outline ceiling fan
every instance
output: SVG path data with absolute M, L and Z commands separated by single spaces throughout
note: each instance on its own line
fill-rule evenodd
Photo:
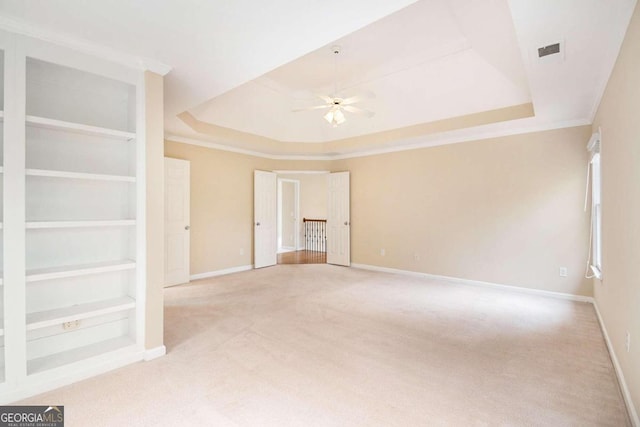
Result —
M 324 116 L 324 119 L 334 127 L 336 127 L 346 121 L 345 112 L 363 115 L 369 118 L 373 117 L 375 113 L 352 105 L 367 99 L 375 98 L 374 94 L 370 92 L 366 92 L 359 95 L 343 98 L 338 96 L 337 83 L 334 77 L 334 95 L 328 95 L 316 94 L 317 97 L 324 101 L 324 104 L 317 105 L 304 108 L 294 109 L 293 112 L 297 112 L 313 110 L 330 109 Z M 335 59 L 340 52 L 340 46 L 333 46 L 332 51 Z M 337 63 L 334 63 L 335 68 L 337 69 Z

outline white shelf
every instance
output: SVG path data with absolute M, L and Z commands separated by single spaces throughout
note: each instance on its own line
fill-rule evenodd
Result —
M 27 331 L 58 325 L 67 322 L 85 319 L 135 308 L 135 300 L 129 297 L 119 298 L 83 304 L 76 305 L 59 309 L 38 312 L 27 314 Z
M 93 357 L 100 356 L 117 351 L 137 351 L 134 341 L 128 337 L 118 337 L 93 344 L 35 359 L 27 360 L 27 373 L 30 375 L 45 371 Z
M 57 267 L 51 268 L 28 270 L 26 277 L 26 282 L 33 282 L 63 278 L 75 277 L 87 275 L 136 269 L 136 262 L 132 260 L 121 260 L 115 261 L 87 264 Z
M 26 121 L 27 125 L 48 129 L 61 130 L 89 135 L 100 136 L 128 140 L 132 140 L 136 138 L 136 134 L 135 133 L 99 127 L 69 122 L 34 116 L 26 116 Z
M 37 169 L 26 169 L 26 175 L 29 176 L 77 179 L 103 181 L 132 182 L 136 182 L 136 177 L 101 174 L 85 173 L 61 171 Z M 0 172 L 2 172 L 2 168 L 0 166 Z
M 106 220 L 84 221 L 30 221 L 26 223 L 26 229 L 49 229 L 72 228 L 92 228 L 111 227 L 134 226 L 137 222 L 131 218 L 126 220 Z

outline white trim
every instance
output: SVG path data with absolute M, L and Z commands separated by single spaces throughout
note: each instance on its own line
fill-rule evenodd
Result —
M 148 70 L 163 76 L 167 74 L 173 67 L 151 58 L 137 56 L 122 52 L 109 48 L 78 38 L 43 29 L 25 21 L 11 17 L 5 16 L 0 16 L 0 29 L 19 34 L 51 43 L 78 51 L 135 69 L 144 70 Z
M 333 160 L 334 156 L 324 155 L 278 155 L 230 146 L 230 145 L 203 140 L 192 137 L 187 137 L 170 134 L 165 134 L 165 140 L 172 142 L 182 143 L 214 149 L 224 151 L 238 153 L 263 158 L 275 160 Z
M 602 332 L 604 336 L 605 340 L 618 380 L 631 422 L 636 427 L 640 426 L 640 420 L 637 413 L 624 377 L 622 369 L 619 363 L 608 333 L 598 307 L 597 301 L 595 299 L 593 303 Z
M 459 135 L 455 134 L 456 131 L 447 132 L 442 134 L 442 138 L 430 138 L 434 135 L 428 135 L 418 138 L 429 138 L 429 139 L 403 145 L 370 150 L 332 156 L 332 160 L 338 160 L 404 151 L 472 141 L 477 141 L 494 138 L 547 131 L 589 125 L 592 123 L 585 119 L 579 119 L 543 124 L 538 124 L 526 127 L 507 129 L 490 130 L 483 132 Z
M 166 346 L 162 345 L 157 347 L 150 349 L 144 351 L 143 357 L 145 361 L 150 361 L 152 360 L 163 356 L 166 355 Z
M 32 396 L 102 374 L 133 363 L 143 360 L 143 352 L 135 345 L 125 347 L 77 362 L 29 375 L 19 383 L 16 388 L 0 392 L 0 404 L 6 404 Z
M 390 268 L 364 264 L 352 263 L 350 267 L 367 270 L 425 278 L 453 282 L 459 284 L 486 287 L 518 292 L 580 302 L 584 302 L 593 303 L 593 297 L 549 291 L 495 283 L 437 275 L 426 273 Z
M 327 174 L 331 172 L 327 170 L 277 170 L 273 170 L 273 172 L 280 175 L 293 174 Z
M 283 253 L 287 253 L 296 251 L 296 248 L 294 247 L 282 247 L 276 252 L 279 254 Z
M 295 155 L 279 154 L 273 154 L 252 150 L 234 147 L 225 143 L 221 143 L 170 134 L 165 134 L 165 140 L 173 142 L 182 143 L 269 159 L 276 160 L 338 160 L 398 152 L 464 142 L 473 141 L 553 130 L 590 125 L 591 121 L 587 119 L 579 119 L 551 123 L 537 124 L 516 128 L 481 131 L 477 133 L 468 133 L 469 129 L 463 129 L 464 134 L 457 134 L 460 130 L 442 133 L 440 138 L 436 134 L 430 134 L 410 140 L 401 145 L 368 150 L 362 150 L 349 153 Z
M 253 269 L 253 265 L 244 265 L 242 266 L 234 267 L 225 269 L 207 272 L 203 273 L 193 274 L 190 276 L 190 280 L 196 280 L 213 277 L 235 273 L 240 272 L 248 271 Z

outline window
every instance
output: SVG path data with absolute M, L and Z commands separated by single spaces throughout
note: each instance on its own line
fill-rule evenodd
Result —
M 600 150 L 601 140 L 599 132 L 592 135 L 588 145 L 588 149 L 591 154 L 590 166 L 591 174 L 591 225 L 591 247 L 590 268 L 594 276 L 600 279 L 602 276 L 602 230 L 601 226 L 602 222 L 601 201 L 601 177 Z

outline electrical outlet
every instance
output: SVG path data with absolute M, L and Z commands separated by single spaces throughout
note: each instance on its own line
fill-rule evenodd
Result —
M 419 261 L 420 259 L 420 255 L 418 253 L 414 253 L 414 261 Z
M 74 321 L 64 322 L 63 325 L 63 329 L 66 330 L 70 330 L 77 329 L 80 325 L 80 320 L 76 320 Z
M 630 351 L 631 337 L 629 332 L 627 330 L 626 334 L 626 338 L 625 343 L 626 351 L 628 352 Z
M 242 248 L 240 248 L 239 253 L 240 255 L 244 255 L 244 249 Z
M 559 276 L 562 277 L 567 277 L 568 275 L 568 271 L 567 267 L 560 267 L 559 270 Z
M 380 256 L 385 256 L 386 254 L 386 250 L 383 248 L 381 248 L 380 251 Z

